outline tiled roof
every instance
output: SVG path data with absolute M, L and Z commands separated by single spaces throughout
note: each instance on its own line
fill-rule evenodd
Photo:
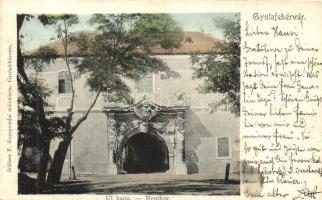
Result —
M 173 54 L 171 55 L 178 54 L 199 54 L 220 53 L 225 50 L 220 49 L 217 43 L 222 41 L 212 36 L 210 36 L 200 32 L 183 32 L 183 39 L 179 48 L 175 48 L 168 50 L 161 48 L 154 48 L 151 53 L 155 55 Z M 56 40 L 45 45 L 43 45 L 51 48 L 55 50 L 59 57 L 60 56 L 64 55 L 64 50 L 63 45 L 61 40 Z M 85 55 L 80 55 L 79 50 L 76 44 L 70 41 L 68 48 L 68 56 L 83 56 Z M 36 56 L 37 49 L 27 51 L 23 54 L 26 56 Z M 77 38 L 80 33 L 84 33 L 88 35 L 93 37 L 95 34 L 95 32 L 80 32 L 75 34 Z

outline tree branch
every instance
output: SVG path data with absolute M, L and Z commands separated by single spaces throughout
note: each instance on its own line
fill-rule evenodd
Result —
M 66 23 L 67 23 L 65 19 L 63 19 L 64 28 L 63 35 L 64 33 L 62 40 L 64 49 L 64 53 L 65 61 L 68 71 L 70 79 L 71 85 L 72 95 L 70 105 L 68 109 L 67 110 L 68 113 L 66 119 L 66 125 L 69 126 L 72 119 L 73 113 L 74 102 L 75 96 L 74 83 L 70 67 L 68 57 L 68 28 Z
M 17 78 L 18 86 L 19 90 L 23 97 L 25 102 L 29 106 L 35 110 L 35 103 L 31 101 L 32 100 L 28 97 L 28 93 L 27 90 L 28 90 L 24 84 L 22 82 L 19 77 Z
M 82 117 L 78 119 L 75 125 L 71 128 L 71 132 L 70 132 L 71 134 L 71 136 L 81 123 L 87 119 L 88 115 L 96 103 L 99 96 L 102 90 L 102 87 L 100 87 L 95 97 L 93 102 L 92 102 L 90 106 Z

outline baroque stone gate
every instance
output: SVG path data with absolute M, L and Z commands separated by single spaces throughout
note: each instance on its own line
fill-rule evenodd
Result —
M 184 119 L 185 113 L 189 108 L 186 106 L 172 106 L 168 107 L 158 105 L 144 98 L 139 102 L 129 107 L 113 106 L 107 106 L 104 110 L 107 116 L 108 152 L 108 174 L 139 173 L 164 172 L 178 174 L 187 174 L 187 168 L 184 159 L 184 142 L 185 138 L 184 129 Z

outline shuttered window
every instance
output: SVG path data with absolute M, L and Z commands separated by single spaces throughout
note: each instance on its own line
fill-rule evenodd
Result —
M 229 139 L 226 137 L 220 137 L 222 138 L 218 138 L 217 142 L 218 148 L 218 157 L 228 157 L 230 156 L 229 151 Z
M 62 94 L 65 93 L 71 93 L 71 81 L 68 71 L 63 71 L 58 73 L 58 93 Z

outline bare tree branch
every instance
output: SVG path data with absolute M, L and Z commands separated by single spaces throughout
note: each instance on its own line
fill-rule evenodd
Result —
M 68 113 L 66 119 L 66 125 L 69 126 L 72 119 L 73 113 L 74 104 L 75 94 L 73 77 L 71 71 L 70 64 L 68 58 L 68 28 L 66 23 L 67 23 L 65 19 L 63 19 L 63 22 L 64 28 L 62 40 L 64 49 L 64 53 L 65 61 L 68 71 L 70 79 L 71 85 L 72 94 L 71 99 L 70 105 L 68 109 L 67 110 Z
M 102 90 L 102 88 L 101 86 L 99 90 L 98 90 L 93 102 L 91 104 L 83 116 L 77 120 L 76 124 L 71 128 L 71 136 L 74 132 L 83 121 L 87 119 L 88 115 L 96 103 L 99 96 Z

